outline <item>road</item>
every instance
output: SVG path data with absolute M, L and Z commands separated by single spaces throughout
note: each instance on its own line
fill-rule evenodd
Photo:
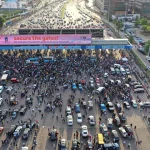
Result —
M 63 100 L 63 106 L 61 112 L 56 107 L 54 118 L 52 112 L 48 113 L 49 112 L 45 113 L 44 118 L 41 119 L 41 113 L 35 110 L 37 114 L 35 118 L 31 116 L 32 112 L 31 110 L 37 105 L 37 97 L 38 93 L 37 90 L 33 96 L 32 90 L 28 90 L 28 95 L 32 95 L 33 99 L 33 103 L 32 107 L 28 110 L 24 116 L 19 116 L 14 120 L 10 120 L 10 117 L 8 117 L 8 124 L 5 120 L 5 130 L 2 134 L 0 138 L 2 141 L 5 137 L 5 133 L 8 131 L 10 124 L 17 124 L 18 121 L 32 119 L 32 121 L 38 121 L 40 125 L 40 129 L 37 136 L 37 143 L 36 150 L 53 150 L 52 143 L 48 137 L 48 129 L 52 129 L 54 125 L 59 133 L 59 137 L 67 139 L 67 148 L 70 150 L 71 148 L 72 140 L 74 137 L 73 135 L 75 131 L 80 131 L 80 125 L 76 123 L 77 117 L 74 111 L 74 125 L 71 127 L 68 126 L 66 122 L 63 123 L 60 116 L 65 117 L 65 110 L 67 105 L 67 101 L 72 91 L 69 89 L 64 92 L 63 93 L 62 88 L 60 85 L 59 89 Z M 125 146 L 123 146 L 123 141 L 126 141 L 127 145 L 130 142 L 132 150 L 149 150 L 149 146 L 148 144 L 150 140 L 150 136 L 144 123 L 142 117 L 142 115 L 138 109 L 131 108 L 130 110 L 124 110 L 126 117 L 127 115 L 127 120 L 126 124 L 133 124 L 133 128 L 136 124 L 137 128 L 138 129 L 134 130 L 135 139 L 125 139 L 120 136 L 121 140 L 120 142 L 121 150 L 125 150 L 128 148 Z M 62 4 L 58 4 L 57 6 L 51 7 L 47 6 L 46 9 L 42 9 L 37 13 L 31 16 L 25 20 L 16 25 L 7 31 L 5 32 L 9 34 L 13 32 L 17 33 L 17 30 L 20 26 L 20 24 L 30 22 L 33 20 L 36 28 L 42 25 L 37 23 L 40 20 L 45 20 L 44 16 L 40 15 L 46 15 L 50 18 L 50 22 L 60 17 L 59 13 L 57 17 L 55 17 L 56 12 L 61 12 L 60 11 Z M 73 0 L 67 5 L 66 10 L 67 14 L 69 15 L 71 19 L 67 19 L 70 18 L 65 16 L 64 20 L 66 25 L 71 21 L 75 22 L 79 18 L 84 18 L 85 14 L 81 13 L 81 11 L 85 11 L 89 16 L 86 15 L 86 20 L 90 19 L 90 16 L 95 17 L 99 19 L 99 23 L 101 21 L 100 17 L 86 9 L 85 5 L 83 1 Z M 93 136 L 100 132 L 99 129 L 99 120 L 100 112 L 98 104 L 94 103 L 93 109 L 87 112 L 86 118 L 83 120 L 83 124 L 88 125 L 89 133 Z M 25 105 L 25 98 L 20 98 L 20 93 L 24 86 L 20 85 L 14 85 L 14 88 L 17 92 L 17 97 L 20 103 L 16 106 L 10 108 L 12 109 L 14 108 L 18 108 L 22 105 Z M 31 149 L 34 134 L 31 134 L 27 141 L 23 141 L 21 138 L 17 139 L 17 143 L 20 150 L 23 144 L 23 143 Z M 78 102 L 79 98 L 84 98 L 89 101 L 89 98 L 87 94 L 81 93 L 77 90 L 75 97 L 74 104 Z M 96 118 L 96 123 L 95 127 L 91 127 L 88 123 L 87 118 L 88 115 L 92 115 Z M 105 29 L 104 34 L 105 38 L 115 38 L 112 32 Z M 1 146 L 1 150 L 8 150 L 8 148 L 15 149 L 13 145 L 10 144 L 5 146 Z M 46 97 L 44 100 L 47 102 L 55 100 L 55 98 Z M 6 94 L 4 90 L 2 97 L 10 99 L 10 95 Z M 8 109 L 8 105 L 5 102 L 1 109 L 1 110 Z M 139 140 L 143 141 L 141 145 L 137 147 L 135 141 Z M 79 136 L 79 141 L 87 142 L 87 140 Z M 143 94 L 139 96 L 147 101 L 146 95 Z M 44 102 L 40 108 L 43 113 L 45 106 Z M 40 90 L 44 91 L 47 87 L 41 85 Z M 83 22 L 76 22 L 76 26 L 81 26 Z M 113 115 L 111 113 L 107 113 L 107 119 Z M 102 117 L 102 122 L 107 123 L 104 117 Z M 44 27 L 49 23 L 46 20 L 46 24 L 42 23 Z M 136 99 L 137 95 L 132 93 L 133 97 Z M 99 24 L 94 21 L 94 25 L 99 26 Z M 58 26 L 54 24 L 52 27 L 58 28 Z M 84 109 L 81 109 L 81 113 L 84 114 Z M 56 118 L 57 114 L 59 117 L 58 122 Z M 97 95 L 92 99 L 98 99 Z M 10 143 L 14 141 L 11 138 Z M 84 146 L 80 150 L 85 149 Z M 117 100 L 121 103 L 121 100 Z M 51 14 L 53 16 L 51 19 Z M 112 142 L 112 137 L 110 139 Z M 89 78 L 86 79 L 89 80 Z M 113 128 L 116 129 L 116 127 Z M 56 97 L 56 92 L 55 95 Z

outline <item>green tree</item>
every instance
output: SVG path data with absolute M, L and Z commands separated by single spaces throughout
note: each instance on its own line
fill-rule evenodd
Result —
M 4 24 L 5 20 L 3 17 L 0 17 L 0 28 L 2 28 Z
M 132 45 L 134 41 L 133 36 L 131 36 L 129 37 L 129 41 Z
M 147 30 L 147 25 L 143 25 L 142 28 L 143 32 L 146 32 Z
M 147 25 L 150 26 L 150 20 L 148 20 Z
M 150 26 L 147 26 L 147 31 L 150 32 Z
M 144 18 L 143 18 L 141 19 L 140 20 L 141 24 L 143 25 L 147 25 L 148 19 Z
M 117 21 L 116 24 L 116 26 L 118 31 L 118 33 L 123 26 L 123 23 L 121 21 Z
M 144 48 L 145 53 L 148 54 L 149 52 L 150 44 L 150 40 L 146 42 Z

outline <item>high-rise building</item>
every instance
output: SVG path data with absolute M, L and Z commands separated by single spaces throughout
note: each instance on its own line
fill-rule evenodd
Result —
M 110 0 L 95 0 L 95 6 L 101 11 L 99 12 L 105 13 L 103 12 L 107 12 L 108 8 L 107 9 L 108 5 L 108 1 Z
M 135 3 L 134 10 L 139 13 L 144 17 L 150 18 L 150 0 L 135 0 Z
M 109 12 L 109 14 L 112 14 L 110 15 L 115 14 L 113 15 L 118 14 L 125 14 L 126 8 L 126 3 L 130 0 L 95 0 L 95 6 L 100 9 L 101 12 Z

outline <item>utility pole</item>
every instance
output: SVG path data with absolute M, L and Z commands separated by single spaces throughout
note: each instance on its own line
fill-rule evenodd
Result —
M 107 11 L 108 14 L 107 15 L 108 18 L 107 18 L 109 22 L 110 14 L 110 0 L 108 0 L 108 4 Z

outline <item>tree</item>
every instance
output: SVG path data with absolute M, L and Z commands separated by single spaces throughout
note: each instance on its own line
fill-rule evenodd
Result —
M 150 26 L 147 26 L 147 31 L 150 32 Z
M 147 25 L 148 19 L 144 18 L 143 18 L 141 19 L 140 20 L 141 24 L 143 25 Z
M 5 19 L 2 17 L 0 17 L 0 28 L 2 28 L 5 22 Z
M 145 33 L 147 30 L 147 25 L 143 25 L 142 28 L 142 29 Z
M 118 31 L 118 33 L 123 26 L 123 23 L 121 21 L 117 21 L 116 24 L 116 26 Z
M 134 41 L 133 36 L 131 36 L 129 37 L 129 41 L 132 45 Z
M 147 25 L 150 26 L 150 20 L 148 20 Z
M 144 47 L 144 51 L 147 55 L 149 52 L 150 44 L 150 40 L 146 42 Z

